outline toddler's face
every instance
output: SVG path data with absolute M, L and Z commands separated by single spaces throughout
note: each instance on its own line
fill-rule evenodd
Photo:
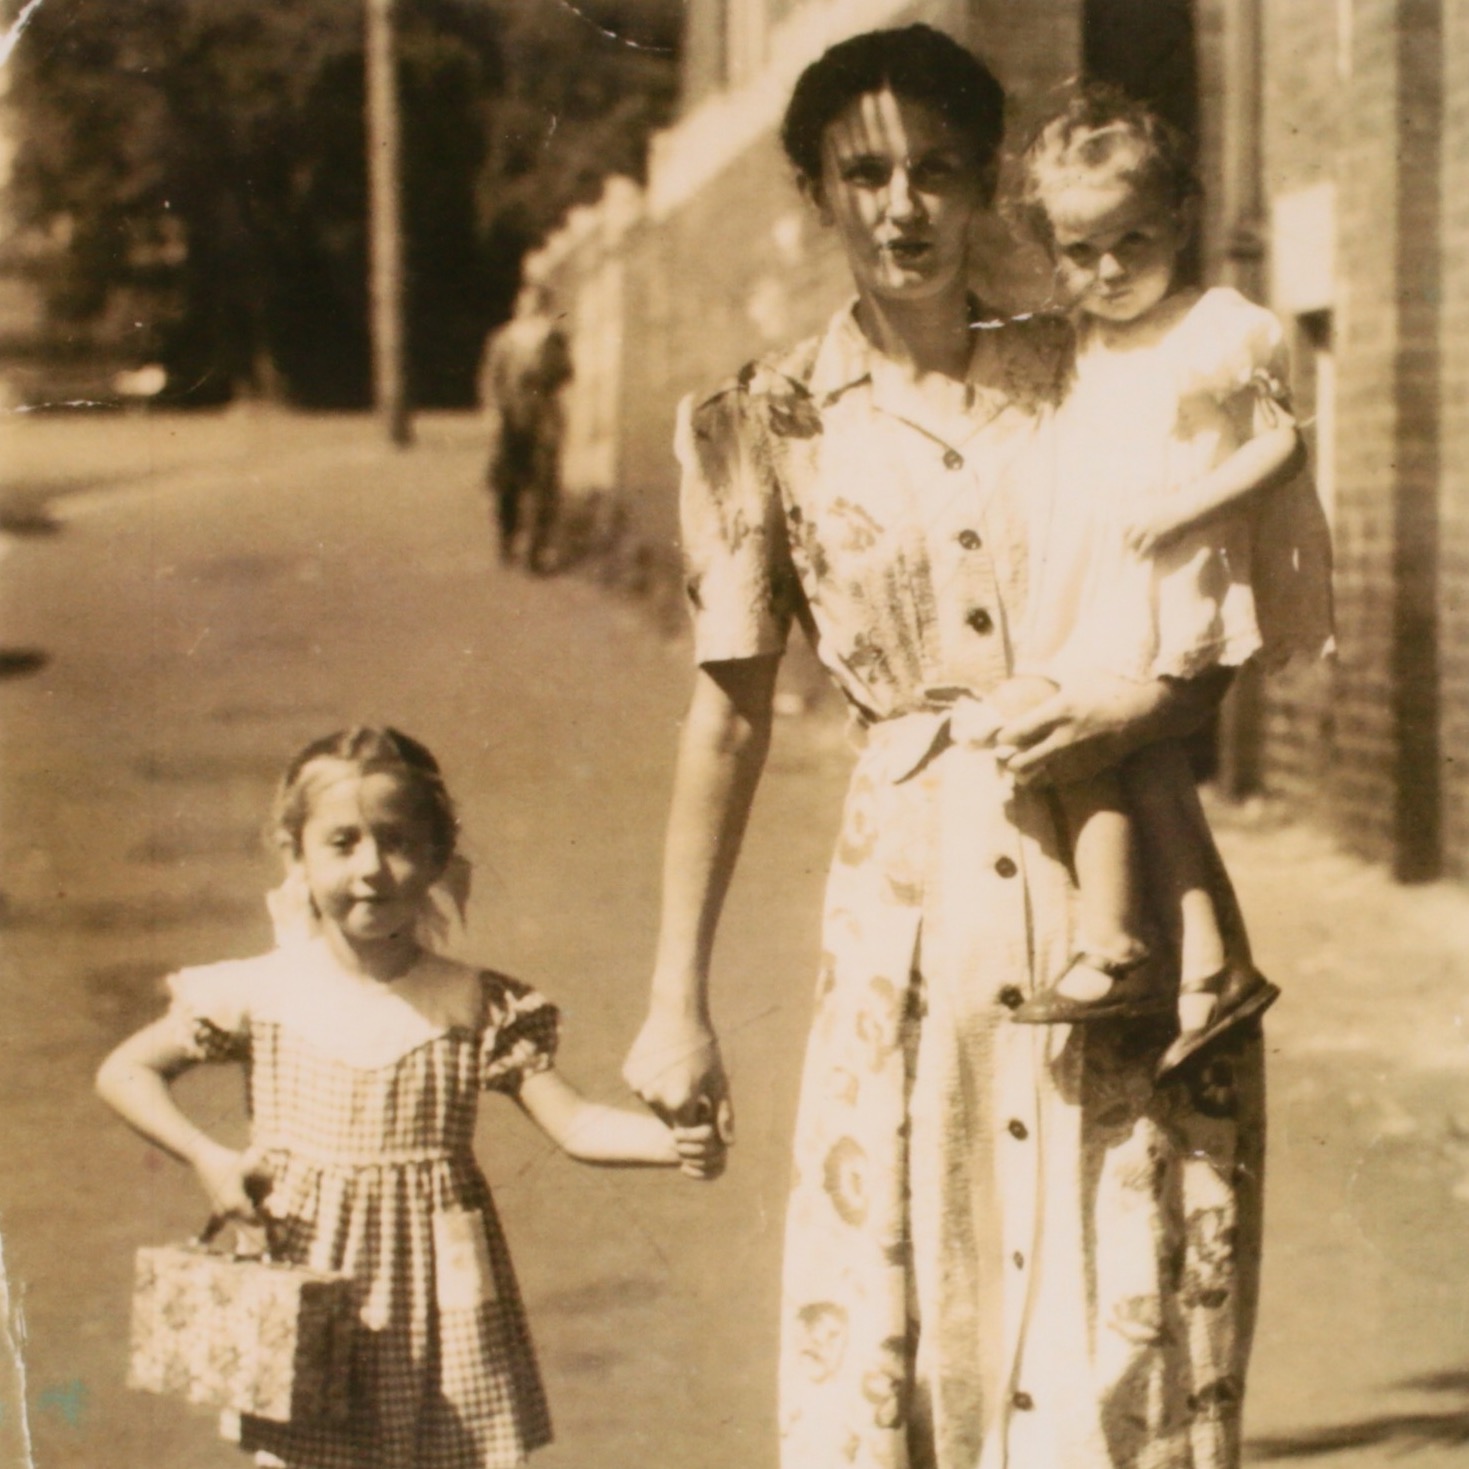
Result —
M 399 938 L 411 933 L 427 891 L 443 872 L 443 855 L 436 849 L 434 828 L 424 814 L 422 797 L 399 776 L 383 773 L 351 774 L 324 787 L 316 796 L 302 831 L 300 861 L 319 916 L 354 944 Z
M 1053 245 L 1060 281 L 1072 304 L 1084 313 L 1106 321 L 1127 322 L 1140 318 L 1157 306 L 1172 290 L 1180 253 L 1188 239 L 1188 225 L 1157 196 L 1116 175 L 1101 174 L 1058 186 L 1045 200 L 1054 240 Z

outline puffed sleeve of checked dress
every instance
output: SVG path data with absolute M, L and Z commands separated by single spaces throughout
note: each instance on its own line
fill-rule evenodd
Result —
M 481 974 L 484 1022 L 480 1045 L 480 1081 L 482 1088 L 514 1094 L 525 1078 L 552 1067 L 559 1037 L 559 1012 L 553 1003 L 533 989 L 509 977 L 487 971 Z
M 250 996 L 259 983 L 259 960 L 238 960 L 182 969 L 165 980 L 171 1003 L 167 1018 L 185 1052 L 195 1061 L 243 1061 L 250 1055 Z
M 688 396 L 679 406 L 674 448 L 681 467 L 680 515 L 687 595 L 692 611 L 696 661 L 701 664 L 782 653 L 793 616 L 796 580 L 788 552 L 779 489 L 763 452 L 749 392 L 740 381 L 699 402 Z
M 1294 657 L 1316 659 L 1334 652 L 1330 531 L 1310 473 L 1302 469 L 1287 482 L 1268 489 L 1254 504 L 1251 531 L 1251 583 L 1261 644 L 1260 659 L 1269 667 L 1279 667 Z M 1227 287 L 1208 290 L 1189 317 L 1180 396 L 1203 395 L 1217 403 L 1234 422 L 1240 443 L 1278 425 L 1294 425 L 1290 393 L 1290 359 L 1284 331 L 1276 315 Z

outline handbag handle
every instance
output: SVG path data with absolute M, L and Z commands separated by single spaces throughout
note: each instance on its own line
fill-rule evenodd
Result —
M 193 1242 L 206 1250 L 226 1226 L 233 1223 L 236 1235 L 236 1257 L 249 1258 L 239 1248 L 241 1230 L 247 1228 L 258 1228 L 263 1235 L 265 1248 L 262 1258 L 267 1261 L 283 1259 L 281 1231 L 282 1222 L 273 1218 L 262 1208 L 271 1191 L 273 1180 L 261 1162 L 259 1155 L 252 1153 L 256 1160 L 255 1164 L 247 1173 L 244 1183 L 245 1192 L 257 1210 L 257 1220 L 247 1222 L 232 1220 L 225 1214 L 216 1212 L 210 1215 Z
M 284 1222 L 261 1212 L 258 1222 L 234 1220 L 222 1213 L 212 1213 L 192 1242 L 197 1246 L 224 1255 L 224 1250 L 213 1249 L 215 1242 L 226 1226 L 234 1226 L 236 1247 L 234 1254 L 236 1258 L 261 1258 L 268 1262 L 284 1260 L 282 1245 L 283 1241 L 282 1228 Z M 260 1229 L 264 1242 L 264 1254 L 253 1256 L 239 1249 L 240 1236 L 243 1229 Z

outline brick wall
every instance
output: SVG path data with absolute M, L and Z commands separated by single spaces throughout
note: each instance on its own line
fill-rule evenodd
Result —
M 1441 195 L 1442 282 L 1441 443 L 1439 634 L 1441 684 L 1443 784 L 1443 836 L 1446 870 L 1459 878 L 1469 878 L 1469 0 L 1445 0 L 1442 49 L 1444 68 Z
M 1403 877 L 1432 876 L 1438 861 L 1438 810 L 1435 555 L 1438 488 L 1437 407 L 1438 106 L 1442 83 L 1436 0 L 1359 0 L 1354 10 L 1339 175 L 1339 263 L 1342 296 L 1336 537 L 1341 654 L 1336 693 L 1336 756 L 1331 781 L 1331 808 L 1339 831 L 1350 846 L 1389 861 Z
M 1393 632 L 1392 566 L 1393 562 L 1392 486 L 1396 416 L 1393 397 L 1398 312 L 1389 284 L 1394 273 L 1397 232 L 1388 202 L 1397 192 L 1396 134 L 1398 105 L 1394 0 L 1363 0 L 1357 7 L 1351 54 L 1350 103 L 1340 165 L 1339 261 L 1342 281 L 1339 463 L 1335 528 L 1340 656 L 1331 804 L 1352 845 L 1372 856 L 1390 858 L 1394 841 L 1395 799 L 1393 776 L 1395 740 L 1390 678 Z
M 1269 268 L 1262 292 L 1283 319 L 1291 346 L 1297 411 L 1305 426 L 1314 475 L 1322 476 L 1336 460 L 1337 443 L 1322 444 L 1338 417 L 1326 399 L 1333 385 L 1315 370 L 1319 343 L 1303 326 L 1302 310 L 1315 312 L 1335 358 L 1339 345 L 1342 304 L 1333 269 L 1336 223 L 1333 208 L 1344 122 L 1346 56 L 1341 51 L 1338 0 L 1266 0 L 1262 8 L 1261 173 Z M 1333 668 L 1296 666 L 1266 680 L 1261 694 L 1259 772 L 1263 788 L 1299 809 L 1322 813 L 1329 804 L 1329 779 L 1335 757 L 1336 688 Z M 1284 229 L 1283 206 L 1303 198 L 1320 201 L 1324 228 L 1292 239 Z M 1334 485 L 1322 485 L 1329 505 L 1335 501 Z M 1302 259 L 1280 258 L 1300 251 Z

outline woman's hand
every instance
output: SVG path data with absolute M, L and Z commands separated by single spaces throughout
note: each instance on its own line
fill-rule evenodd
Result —
M 690 1017 L 670 1015 L 655 1006 L 649 1014 L 624 1063 L 623 1076 L 634 1092 L 671 1126 L 696 1126 L 707 1116 L 712 1119 L 717 1135 L 726 1147 L 733 1139 L 733 1116 L 727 1081 L 716 1036 L 708 1024 Z
M 1112 766 L 1136 750 L 1161 739 L 1180 738 L 1197 730 L 1216 708 L 1231 680 L 1230 669 L 1213 669 L 1191 680 L 1159 679 L 1141 682 L 1099 672 L 1072 677 L 1050 698 L 1001 727 L 995 742 L 1002 764 L 1020 785 L 1064 784 L 1088 778 Z

